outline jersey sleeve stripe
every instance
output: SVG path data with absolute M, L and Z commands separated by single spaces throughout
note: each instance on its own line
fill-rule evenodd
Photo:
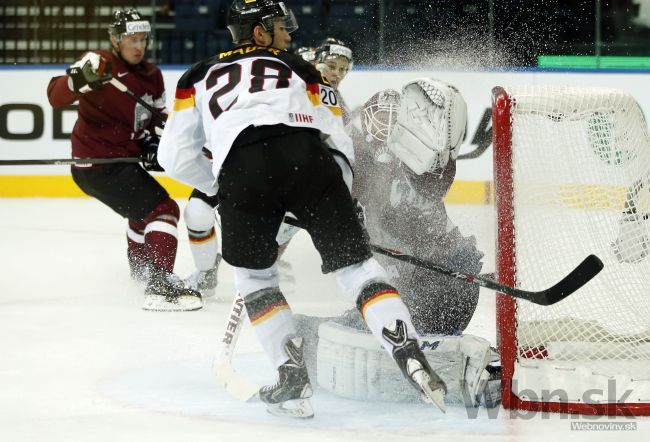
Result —
M 342 115 L 342 111 L 340 107 L 328 106 L 326 106 L 333 114 L 337 116 L 341 116 Z
M 319 85 L 316 83 L 307 83 L 306 88 L 308 97 L 311 103 L 316 106 L 316 105 L 320 104 L 319 91 Z
M 190 108 L 195 106 L 195 91 L 194 87 L 188 89 L 178 88 L 176 90 L 175 98 L 173 107 L 174 111 L 179 111 L 185 109 Z

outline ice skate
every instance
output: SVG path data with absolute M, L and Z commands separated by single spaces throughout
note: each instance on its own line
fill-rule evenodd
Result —
M 142 259 L 135 256 L 131 251 L 127 251 L 128 260 L 130 271 L 130 276 L 132 280 L 142 284 L 146 284 L 149 278 L 149 270 L 147 264 Z
M 203 298 L 210 298 L 215 296 L 217 284 L 218 284 L 218 268 L 222 258 L 221 254 L 217 254 L 214 266 L 210 269 L 206 271 L 202 271 L 198 270 L 183 281 L 186 287 L 200 292 Z
M 156 311 L 188 311 L 197 310 L 203 307 L 201 294 L 197 291 L 186 287 L 180 279 L 175 275 L 160 269 L 151 272 L 151 276 L 145 290 L 145 300 L 142 308 L 145 310 Z
M 311 418 L 315 415 L 309 399 L 313 393 L 303 355 L 303 338 L 294 338 L 285 343 L 285 349 L 290 359 L 278 368 L 278 380 L 275 384 L 263 387 L 259 391 L 259 398 L 267 404 L 269 413 L 274 415 L 298 418 Z
M 444 413 L 446 413 L 446 407 L 444 403 L 444 399 L 447 391 L 445 383 L 431 368 L 419 347 L 417 340 L 408 338 L 406 324 L 400 320 L 396 320 L 383 329 L 382 335 L 393 347 L 392 353 L 395 361 L 404 375 L 414 387 L 420 391 L 423 399 L 426 403 L 433 403 Z

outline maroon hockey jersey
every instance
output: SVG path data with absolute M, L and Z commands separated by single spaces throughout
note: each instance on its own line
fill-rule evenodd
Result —
M 82 94 L 73 93 L 68 86 L 68 75 L 51 78 L 47 90 L 48 98 L 53 108 L 68 106 L 79 100 L 78 117 L 71 135 L 72 156 L 82 158 L 141 156 L 141 150 L 137 140 L 142 138 L 145 129 L 152 131 L 153 125 L 151 113 L 126 94 L 119 91 L 112 85 L 106 84 L 101 88 Z M 154 107 L 162 110 L 165 105 L 164 84 L 161 71 L 151 63 L 144 61 L 137 65 L 129 65 L 110 51 L 99 50 L 95 51 L 112 63 L 111 74 L 132 92 Z

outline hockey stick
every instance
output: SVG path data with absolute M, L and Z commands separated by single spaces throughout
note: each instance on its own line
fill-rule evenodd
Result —
M 109 82 L 111 84 L 116 88 L 122 92 L 126 94 L 134 100 L 141 105 L 159 119 L 163 126 L 167 120 L 167 116 L 163 113 L 158 110 L 138 96 L 130 90 L 121 82 L 117 79 L 113 77 Z
M 482 155 L 492 144 L 492 130 L 489 126 L 492 120 L 492 112 L 489 108 L 484 111 L 478 128 L 471 142 L 472 145 L 477 145 L 478 147 L 472 151 L 464 154 L 458 155 L 457 160 L 475 159 Z
M 459 155 L 456 159 L 457 160 L 461 160 L 474 159 L 479 157 L 480 156 L 490 147 L 491 143 L 487 143 L 489 144 L 483 144 L 479 145 L 476 149 L 470 152 L 463 154 Z
M 551 287 L 540 291 L 528 291 L 501 284 L 491 279 L 477 275 L 452 270 L 440 265 L 394 250 L 376 245 L 370 243 L 370 247 L 374 252 L 458 279 L 468 283 L 474 284 L 503 293 L 516 298 L 527 300 L 536 304 L 547 306 L 558 302 L 575 292 L 600 272 L 604 266 L 601 260 L 596 255 L 590 255 L 560 281 Z M 288 224 L 298 227 L 302 227 L 300 222 L 290 217 L 285 217 L 284 221 Z
M 88 166 L 96 164 L 134 163 L 138 163 L 143 161 L 143 159 L 139 157 L 118 157 L 114 158 L 79 158 L 57 159 L 41 159 L 19 160 L 0 160 L 0 166 L 23 165 L 71 165 Z
M 242 375 L 235 371 L 232 365 L 232 359 L 237 342 L 246 318 L 245 303 L 238 292 L 234 298 L 226 324 L 224 335 L 222 339 L 223 347 L 213 363 L 213 371 L 216 377 L 228 394 L 241 401 L 248 401 L 257 395 L 260 387 Z
M 371 248 L 374 252 L 452 277 L 460 280 L 503 293 L 516 298 L 527 300 L 533 303 L 545 306 L 554 304 L 569 296 L 583 286 L 603 269 L 604 265 L 596 255 L 589 255 L 575 268 L 561 280 L 551 287 L 540 291 L 529 291 L 512 287 L 498 283 L 493 280 L 476 275 L 452 270 L 437 264 L 427 261 L 393 250 L 371 244 Z

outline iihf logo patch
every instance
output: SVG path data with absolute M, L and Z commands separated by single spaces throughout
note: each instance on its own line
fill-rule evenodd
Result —
M 304 123 L 313 123 L 313 116 L 307 114 L 297 113 L 289 113 L 289 121 L 291 122 Z

